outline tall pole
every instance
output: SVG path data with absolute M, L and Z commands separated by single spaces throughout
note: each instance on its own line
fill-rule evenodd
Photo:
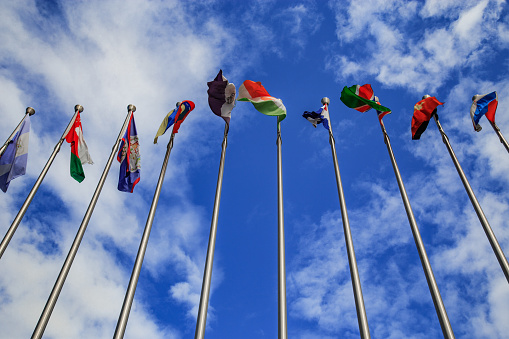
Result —
M 386 131 L 383 121 L 380 120 L 380 125 L 384 136 L 384 140 L 387 147 L 398 184 L 400 192 L 405 208 L 412 232 L 429 288 L 444 337 L 444 338 L 451 339 L 455 338 L 451 325 L 434 276 L 420 233 L 408 197 L 406 190 L 404 186 L 398 166 L 391 146 L 389 137 Z
M 118 339 L 123 338 L 125 331 L 130 311 L 133 301 L 138 280 L 147 246 L 159 198 L 170 154 L 173 147 L 173 142 L 175 133 L 172 133 L 169 141 L 161 170 L 148 216 L 146 224 L 137 255 L 124 301 L 113 338 Z
M 51 155 L 43 169 L 18 213 L 5 236 L 0 244 L 0 259 L 4 252 L 16 230 L 33 198 L 42 182 L 50 167 L 52 163 L 60 149 L 63 142 L 67 134 L 72 127 L 74 123 L 77 113 L 83 111 L 83 107 L 80 105 L 75 105 L 75 113 L 71 119 L 68 125 L 60 139 L 56 145 Z
M 280 130 L 280 123 L 278 119 L 277 126 L 277 168 L 278 190 L 278 339 L 288 339 L 287 330 L 287 315 L 286 292 L 286 280 L 285 257 L 284 221 L 283 204 L 282 163 L 281 146 L 282 142 Z
M 225 153 L 227 145 L 228 123 L 225 123 L 224 138 L 223 138 L 221 155 L 214 205 L 208 246 L 205 266 L 197 320 L 195 335 L 195 339 L 203 339 L 205 334 L 208 304 L 210 293 L 211 281 L 214 255 L 217 227 L 219 208 L 222 188 L 222 184 L 224 168 Z
M 122 137 L 133 113 L 136 109 L 135 105 L 128 105 L 127 109 L 128 113 L 120 132 L 112 149 L 111 153 L 95 191 L 75 238 L 60 272 L 34 331 L 31 338 L 34 339 L 40 339 L 44 333 L 46 327 L 67 276 L 77 252 L 96 204 L 117 151 Z
M 508 143 L 502 134 L 499 127 L 493 121 L 493 124 L 490 120 L 490 123 L 492 127 L 496 133 L 499 138 L 500 142 L 504 145 L 505 149 L 509 152 L 509 145 Z
M 370 335 L 361 286 L 355 255 L 353 242 L 347 212 L 343 189 L 340 174 L 337 158 L 335 144 L 332 129 L 332 125 L 329 120 L 329 142 L 331 146 L 332 155 L 334 166 L 338 192 L 345 238 L 351 276 L 357 315 L 361 339 L 369 339 Z M 322 104 L 329 106 L 330 100 L 326 97 L 322 99 Z
M 21 125 L 25 119 L 28 115 L 31 116 L 35 114 L 35 110 L 31 107 L 27 107 L 26 110 L 26 112 L 23 118 L 22 118 L 20 122 L 17 126 L 13 131 L 6 141 L 0 148 L 0 157 L 2 156 L 6 149 L 9 143 L 14 136 Z
M 447 148 L 467 193 L 489 241 L 505 276 L 509 283 L 509 264 L 499 244 L 493 231 L 490 226 L 486 217 L 467 179 L 451 146 L 447 136 L 442 128 L 435 110 L 433 117 L 441 134 L 443 143 L 445 144 Z

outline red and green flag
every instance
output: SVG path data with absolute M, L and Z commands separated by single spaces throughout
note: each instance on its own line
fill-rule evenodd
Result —
M 377 99 L 374 95 L 373 91 L 370 84 L 361 85 L 354 85 L 350 87 L 345 86 L 342 91 L 340 99 L 347 107 L 352 108 L 362 113 L 367 111 L 372 108 L 378 111 L 378 115 L 382 117 L 386 114 L 390 113 L 390 109 L 381 105 L 375 101 Z
M 65 138 L 67 142 L 71 144 L 70 175 L 76 180 L 81 183 L 84 180 L 85 176 L 82 164 L 86 163 L 93 164 L 93 162 L 88 151 L 88 148 L 83 136 L 81 121 L 80 117 L 80 113 L 78 112 L 75 120 L 73 125 L 71 129 L 67 134 Z
M 286 109 L 281 99 L 276 98 L 272 97 L 262 85 L 261 82 L 256 82 L 249 80 L 245 80 L 239 89 L 238 101 L 247 101 L 251 102 L 258 111 L 266 115 L 278 117 L 278 123 L 285 119 L 287 114 Z

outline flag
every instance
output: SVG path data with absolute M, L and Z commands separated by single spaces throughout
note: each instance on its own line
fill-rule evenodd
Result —
M 71 144 L 70 172 L 71 176 L 80 183 L 84 180 L 85 176 L 84 171 L 82 165 L 86 163 L 93 164 L 91 157 L 88 151 L 88 148 L 83 136 L 81 121 L 80 117 L 80 113 L 78 111 L 76 118 L 72 127 L 65 137 L 66 141 Z
M 213 113 L 221 117 L 229 124 L 231 115 L 231 112 L 235 105 L 236 89 L 234 83 L 229 83 L 222 73 L 221 69 L 213 81 L 207 83 L 209 88 L 207 92 L 209 96 L 208 101 L 211 109 Z
M 475 95 L 472 99 L 473 101 L 471 106 L 470 113 L 474 127 L 475 131 L 479 132 L 482 128 L 479 124 L 479 120 L 484 114 L 490 122 L 494 124 L 495 122 L 495 114 L 498 104 L 498 96 L 496 91 L 493 92 L 488 94 L 480 95 Z
M 5 193 L 7 190 L 11 180 L 17 177 L 25 174 L 27 162 L 30 125 L 30 120 L 29 116 L 26 116 L 18 131 L 9 142 L 7 147 L 0 158 L 0 189 Z
M 412 140 L 416 140 L 420 139 L 421 134 L 425 131 L 430 120 L 434 112 L 438 105 L 444 105 L 440 102 L 434 97 L 428 97 L 415 104 L 414 108 L 414 113 L 412 119 L 411 126 Z
M 250 80 L 245 80 L 239 89 L 238 101 L 247 101 L 251 102 L 258 111 L 264 114 L 271 116 L 278 116 L 278 123 L 282 121 L 286 118 L 286 108 L 281 100 L 270 96 L 266 90 L 260 82 L 254 82 Z
M 391 111 L 384 111 L 376 110 L 379 121 L 380 121 L 380 123 L 384 116 L 391 113 Z M 377 96 L 376 97 L 375 95 L 374 100 L 379 106 L 380 104 L 379 100 Z
M 315 112 L 315 111 L 308 112 L 310 111 L 305 111 L 302 116 L 312 123 L 316 129 L 317 125 L 322 123 L 324 127 L 328 130 L 329 130 L 329 116 L 328 107 L 329 106 L 325 105 Z
M 140 161 L 139 142 L 135 125 L 134 117 L 132 114 L 124 136 L 122 139 L 117 156 L 117 159 L 120 163 L 120 169 L 118 186 L 118 190 L 132 193 L 136 184 L 140 181 L 140 170 L 141 166 Z
M 350 87 L 344 87 L 341 93 L 340 99 L 347 107 L 352 108 L 362 113 L 367 111 L 372 108 L 380 112 L 378 115 L 380 120 L 386 114 L 390 113 L 390 109 L 381 105 L 373 100 L 377 97 L 375 97 L 372 89 L 370 84 L 361 85 L 354 85 Z M 381 113 L 383 115 L 380 117 Z
M 173 125 L 173 133 L 177 133 L 180 126 L 189 113 L 195 108 L 195 104 L 191 101 L 185 99 L 184 101 L 177 103 L 177 107 L 173 111 L 168 113 L 163 120 L 158 130 L 154 139 L 154 144 L 156 144 L 159 136 L 163 135 L 169 127 Z

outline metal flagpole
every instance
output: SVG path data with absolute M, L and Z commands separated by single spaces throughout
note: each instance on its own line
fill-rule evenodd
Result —
M 32 116 L 33 115 L 35 114 L 35 110 L 31 107 L 27 107 L 26 110 L 26 112 L 24 116 L 20 122 L 17 126 L 13 131 L 6 141 L 0 148 L 0 157 L 2 156 L 6 149 L 10 141 L 14 136 L 21 125 L 27 116 L 28 115 Z
M 152 202 L 149 212 L 146 224 L 137 255 L 124 301 L 113 338 L 118 339 L 123 338 L 125 331 L 136 288 L 146 250 L 158 202 L 170 154 L 173 147 L 173 142 L 175 133 L 172 132 L 164 159 Z
M 277 168 L 278 190 L 278 339 L 287 339 L 287 314 L 286 291 L 286 280 L 285 257 L 284 221 L 283 204 L 282 164 L 281 144 L 282 143 L 279 118 L 278 120 L 277 125 Z
M 497 240 L 493 231 L 490 226 L 486 217 L 461 167 L 450 144 L 449 140 L 440 123 L 435 109 L 433 116 L 442 137 L 443 142 L 446 146 L 468 195 L 478 217 L 494 252 L 508 282 L 509 282 L 509 264 Z M 426 95 L 422 98 L 428 97 Z
M 131 117 L 136 108 L 134 105 L 128 105 L 127 109 L 128 113 L 120 132 L 112 149 L 111 153 L 95 191 L 72 245 L 49 297 L 31 338 L 34 339 L 40 339 L 43 334 L 59 295 L 77 252 L 98 199 L 113 161 L 117 152 L 122 137 L 127 127 Z
M 75 113 L 71 119 L 68 125 L 60 139 L 56 145 L 51 155 L 39 176 L 26 199 L 14 220 L 5 236 L 0 244 L 0 259 L 4 252 L 16 230 L 32 200 L 54 160 L 61 147 L 62 144 L 67 134 L 72 127 L 74 123 L 76 116 L 78 112 L 83 112 L 83 107 L 80 105 L 75 105 Z
M 437 285 L 422 239 L 405 189 L 397 163 L 391 146 L 389 137 L 386 131 L 383 121 L 380 120 L 380 124 L 391 160 L 407 215 L 421 262 L 426 278 L 440 324 L 443 332 L 444 338 L 450 339 L 455 338 L 449 319 Z
M 207 313 L 211 282 L 213 263 L 215 244 L 217 232 L 217 227 L 219 208 L 221 195 L 224 167 L 225 153 L 227 145 L 227 137 L 229 128 L 228 123 L 225 122 L 224 138 L 223 139 L 219 170 L 213 211 L 211 226 L 207 253 L 203 279 L 196 329 L 195 334 L 195 339 L 203 339 L 205 334 Z
M 329 120 L 329 142 L 331 146 L 333 160 L 336 178 L 343 225 L 350 270 L 358 321 L 361 338 L 366 339 L 370 338 L 370 334 L 368 324 L 361 286 L 355 255 L 353 242 L 347 212 L 343 189 L 340 175 L 335 146 L 335 141 L 332 130 L 332 125 Z M 328 106 L 330 102 L 328 97 L 323 97 L 321 103 Z
M 495 124 L 497 123 L 492 123 L 490 120 L 490 123 L 494 130 L 498 136 L 500 141 L 504 146 L 507 151 L 509 152 L 509 145 L 508 143 L 502 134 L 499 127 Z

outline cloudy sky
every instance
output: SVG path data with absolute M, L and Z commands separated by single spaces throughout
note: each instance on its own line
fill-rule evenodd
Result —
M 431 264 L 456 338 L 506 338 L 509 331 L 509 287 L 433 121 L 419 141 L 411 141 L 410 126 L 414 104 L 427 93 L 446 103 L 439 111 L 441 122 L 504 252 L 509 254 L 509 156 L 484 117 L 482 132 L 475 133 L 469 115 L 472 95 L 497 90 L 500 98 L 496 124 L 509 136 L 509 20 L 507 3 L 501 0 L 273 1 L 155 1 L 77 1 L 22 0 L 0 2 L 0 137 L 5 139 L 21 119 L 27 106 L 33 106 L 27 174 L 11 182 L 8 192 L 0 197 L 0 232 L 3 237 L 72 116 L 74 105 L 83 104 L 82 127 L 94 165 L 84 165 L 86 179 L 80 184 L 69 176 L 70 146 L 65 142 L 0 262 L 0 338 L 26 338 L 32 334 L 98 182 L 130 104 L 134 104 L 142 158 L 141 180 L 132 194 L 117 191 L 118 163 L 114 163 L 45 333 L 45 338 L 107 338 L 113 335 L 170 135 L 163 135 L 156 146 L 151 142 L 164 116 L 180 100 L 193 100 L 196 105 L 176 136 L 125 338 L 193 338 L 210 226 L 224 124 L 207 106 L 207 84 L 222 68 L 225 76 L 238 86 L 245 80 L 261 81 L 271 95 L 282 99 L 289 113 L 282 125 L 282 141 L 289 338 L 359 338 L 359 334 L 328 135 L 322 127 L 315 128 L 301 117 L 302 111 L 319 109 L 322 96 L 331 98 L 330 111 L 370 331 L 373 338 L 442 338 L 441 331 L 375 112 L 359 113 L 344 106 L 339 99 L 342 87 L 370 83 L 383 104 L 393 110 L 384 120 Z M 273 338 L 277 337 L 277 229 L 276 118 L 260 115 L 250 103 L 239 102 L 233 112 L 227 149 L 206 338 Z

